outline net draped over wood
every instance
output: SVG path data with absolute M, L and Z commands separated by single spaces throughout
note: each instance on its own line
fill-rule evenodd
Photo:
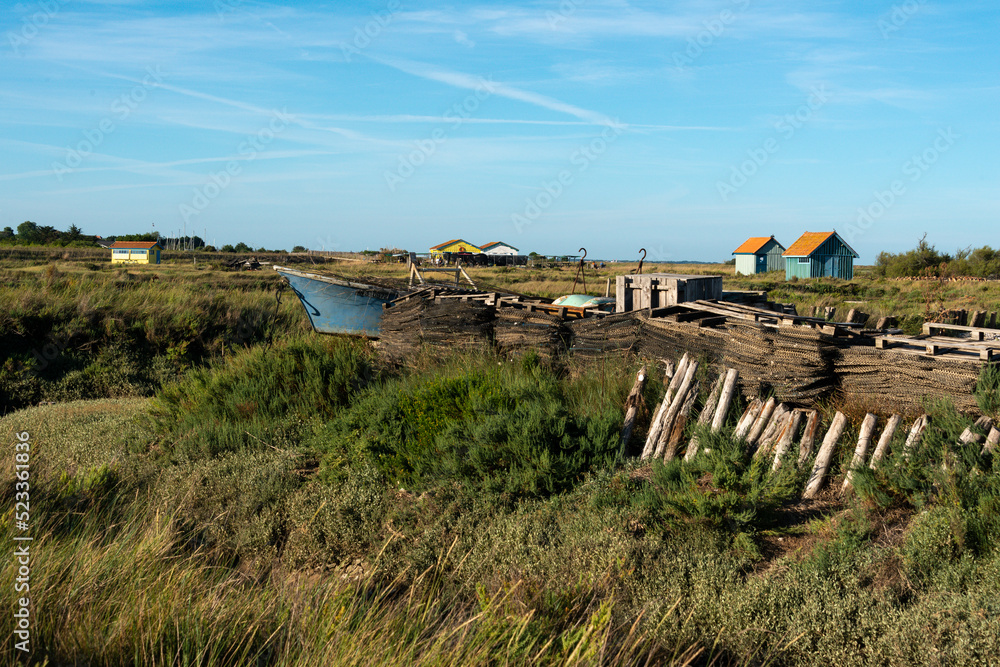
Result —
M 977 408 L 973 393 L 982 364 L 970 361 L 877 349 L 857 339 L 845 340 L 806 326 L 765 326 L 744 320 L 732 320 L 712 327 L 651 317 L 644 311 L 568 320 L 553 313 L 503 305 L 498 308 L 478 300 L 415 298 L 395 303 L 385 311 L 382 321 L 381 349 L 391 361 L 404 364 L 416 359 L 423 349 L 439 355 L 452 349 L 494 345 L 503 356 L 515 357 L 532 350 L 544 358 L 574 364 L 586 364 L 610 355 L 634 354 L 647 359 L 677 359 L 686 352 L 717 369 L 737 368 L 743 395 L 750 397 L 772 392 L 777 400 L 808 406 L 833 395 L 895 410 L 918 411 L 926 397 L 948 397 L 964 412 Z
M 395 303 L 384 312 L 380 330 L 381 350 L 392 362 L 404 364 L 416 358 L 423 349 L 438 355 L 454 349 L 465 349 L 491 344 L 496 316 L 494 307 L 480 301 L 453 299 L 441 299 L 437 300 L 415 298 Z
M 511 357 L 519 356 L 531 350 L 535 351 L 542 358 L 553 359 L 565 351 L 569 334 L 562 320 L 559 316 L 537 310 L 529 311 L 523 308 L 501 307 L 496 310 L 496 315 L 494 335 L 498 351 Z
M 834 369 L 840 389 L 844 396 L 873 405 L 890 407 L 897 406 L 902 410 L 920 408 L 924 397 L 932 399 L 949 398 L 958 410 L 965 412 L 977 410 L 977 404 L 973 394 L 982 363 L 921 355 L 895 351 L 856 346 L 839 350 L 835 360 Z

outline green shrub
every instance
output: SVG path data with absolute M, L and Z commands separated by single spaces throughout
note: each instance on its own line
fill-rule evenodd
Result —
M 488 492 L 522 496 L 546 495 L 571 487 L 586 471 L 609 463 L 615 454 L 622 410 L 609 401 L 599 410 L 582 410 L 565 385 L 593 382 L 592 377 L 562 382 L 551 371 L 528 364 L 511 363 L 498 365 L 487 356 L 471 368 L 435 369 L 430 373 L 390 380 L 363 393 L 344 416 L 331 424 L 311 444 L 324 453 L 324 474 L 333 479 L 344 464 L 361 455 L 370 456 L 391 483 L 420 492 L 450 482 L 470 483 Z
M 961 512 L 958 508 L 946 506 L 935 506 L 918 514 L 911 523 L 909 532 L 901 549 L 901 556 L 908 575 L 914 580 L 922 582 L 929 580 L 937 573 L 949 566 L 965 552 L 965 522 Z
M 332 418 L 373 376 L 373 358 L 366 344 L 358 340 L 312 338 L 284 342 L 269 349 L 257 347 L 221 360 L 208 369 L 194 369 L 177 381 L 164 387 L 156 397 L 152 413 L 156 426 L 165 436 L 168 448 L 178 457 L 214 456 L 225 451 L 269 447 L 281 449 L 296 446 L 313 420 Z
M 345 480 L 336 486 L 317 482 L 305 485 L 288 499 L 288 540 L 282 553 L 283 560 L 291 567 L 301 567 L 307 565 L 341 565 L 361 560 L 381 537 L 388 504 L 388 489 L 384 479 L 368 461 L 360 461 L 349 470 Z

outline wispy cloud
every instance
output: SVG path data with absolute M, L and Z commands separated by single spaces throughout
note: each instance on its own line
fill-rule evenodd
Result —
M 485 89 L 491 93 L 551 111 L 570 115 L 592 124 L 609 125 L 616 122 L 605 114 L 573 105 L 548 96 L 514 87 L 501 82 L 495 82 L 488 76 L 476 76 L 443 68 L 425 63 L 375 56 L 371 56 L 373 60 L 411 75 L 463 89 L 476 91 Z

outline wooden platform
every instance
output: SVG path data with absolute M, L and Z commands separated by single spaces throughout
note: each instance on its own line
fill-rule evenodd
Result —
M 946 355 L 989 362 L 1000 359 L 1000 341 L 984 341 L 980 338 L 976 341 L 943 336 L 932 336 L 926 334 L 918 336 L 901 336 L 893 335 L 875 337 L 876 348 L 881 349 L 895 348 L 929 356 L 937 356 Z M 932 326 L 931 330 L 936 330 L 938 326 Z
M 650 310 L 650 317 L 680 322 L 696 322 L 700 326 L 718 326 L 730 320 L 739 320 L 777 327 L 802 327 L 817 330 L 826 335 L 853 338 L 861 337 L 861 324 L 850 324 L 830 322 L 822 319 L 772 311 L 732 302 L 703 300 L 699 300 L 673 306 Z
M 991 329 L 983 327 L 966 326 L 953 324 L 939 323 L 928 323 L 923 324 L 922 330 L 924 335 L 932 336 L 936 333 L 957 332 L 970 334 L 970 338 L 975 341 L 983 341 L 987 334 L 995 335 L 999 332 L 995 329 Z
M 435 284 L 426 284 L 388 303 L 385 307 L 390 307 L 394 304 L 415 299 L 430 300 L 439 303 L 449 300 L 482 302 L 486 305 L 499 307 L 511 307 L 529 312 L 542 312 L 559 316 L 562 320 L 573 320 L 588 317 L 602 317 L 608 315 L 608 312 L 600 310 L 598 306 L 584 307 L 553 305 L 551 300 L 494 292 L 480 292 L 447 285 Z

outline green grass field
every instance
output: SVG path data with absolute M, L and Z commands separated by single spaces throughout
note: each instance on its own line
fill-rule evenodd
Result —
M 16 533 L 14 447 L 18 433 L 30 433 L 32 659 L 41 664 L 146 665 L 298 665 L 989 664 L 1000 651 L 1000 480 L 995 459 L 956 445 L 969 420 L 945 405 L 932 406 L 932 424 L 918 448 L 904 458 L 898 441 L 880 468 L 855 475 L 855 493 L 842 498 L 832 485 L 816 502 L 798 500 L 806 473 L 790 465 L 774 475 L 726 432 L 701 436 L 708 453 L 690 463 L 648 464 L 617 456 L 623 403 L 640 361 L 613 361 L 571 375 L 527 357 L 512 363 L 482 349 L 400 369 L 385 365 L 367 344 L 308 332 L 298 304 L 286 297 L 276 306 L 274 274 L 226 272 L 179 262 L 122 271 L 71 259 L 0 266 L 3 415 L 0 432 L 11 460 L 0 475 L 8 504 L 0 512 L 8 545 Z M 765 288 L 806 298 L 859 300 L 898 283 L 860 278 L 849 283 L 802 282 Z M 572 286 L 572 269 L 482 272 L 486 281 L 515 280 L 516 291 L 562 293 Z M 664 387 L 659 376 L 648 383 L 639 424 L 647 424 Z M 11 557 L 0 565 L 0 585 L 12 592 L 18 566 Z M 842 446 L 832 466 L 835 482 L 847 471 L 851 447 Z M 359 265 L 339 270 L 389 274 L 395 267 Z M 756 289 L 768 280 L 727 280 L 726 287 Z M 5 665 L 19 658 L 9 638 L 0 650 Z M 1000 405 L 995 383 L 982 405 Z M 854 423 L 842 442 L 858 439 Z

